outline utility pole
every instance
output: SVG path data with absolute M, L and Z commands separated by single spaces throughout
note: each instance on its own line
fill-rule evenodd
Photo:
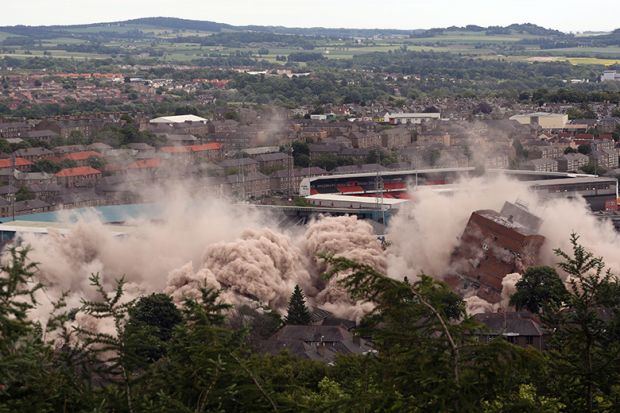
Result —
M 376 200 L 377 208 L 381 214 L 381 223 L 385 225 L 384 197 L 384 182 L 381 176 L 379 171 L 377 171 L 375 180 Z
M 288 195 L 290 199 L 293 195 L 293 176 L 294 158 L 293 154 L 294 150 L 292 146 L 292 142 L 291 141 L 289 149 L 290 157 L 288 161 Z
M 9 185 L 10 191 L 9 196 L 11 204 L 12 217 L 12 221 L 15 221 L 15 207 L 16 193 L 12 190 L 14 189 L 13 185 L 13 181 L 15 172 L 15 153 L 13 152 L 11 156 L 11 171 L 9 175 Z
M 243 153 L 240 149 L 237 153 L 238 161 L 238 174 L 240 174 L 241 180 L 241 193 L 242 201 L 245 202 L 246 198 L 245 178 L 244 169 L 243 157 Z

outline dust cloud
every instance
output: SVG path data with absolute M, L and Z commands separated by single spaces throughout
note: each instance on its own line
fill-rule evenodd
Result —
M 280 228 L 272 218 L 249 205 L 235 205 L 224 199 L 206 197 L 197 199 L 181 189 L 165 189 L 161 211 L 162 221 L 130 220 L 126 235 L 119 237 L 119 228 L 103 224 L 100 217 L 93 213 L 82 215 L 67 233 L 53 232 L 46 236 L 26 236 L 23 241 L 31 246 L 30 258 L 38 263 L 42 280 L 47 287 L 35 317 L 44 319 L 53 301 L 68 291 L 68 307 L 79 307 L 81 298 L 97 299 L 88 279 L 90 273 L 99 273 L 106 287 L 111 288 L 117 278 L 124 275 L 127 281 L 127 300 L 154 292 L 164 292 L 171 295 L 176 302 L 197 297 L 202 287 L 221 289 L 223 301 L 233 304 L 256 302 L 284 313 L 293 288 L 298 283 L 306 294 L 310 306 L 324 308 L 339 316 L 358 319 L 372 308 L 368 303 L 353 302 L 336 280 L 324 280 L 321 275 L 327 268 L 318 255 L 325 254 L 343 257 L 368 265 L 397 279 L 416 280 L 421 272 L 440 279 L 450 271 L 450 257 L 473 210 L 485 209 L 500 210 L 505 201 L 519 201 L 544 220 L 540 232 L 547 240 L 541 253 L 541 265 L 554 265 L 557 261 L 552 248 L 570 250 L 569 237 L 572 231 L 578 233 L 583 244 L 606 260 L 609 267 L 617 273 L 620 269 L 620 258 L 616 253 L 620 239 L 610 223 L 601 222 L 589 213 L 586 203 L 581 199 L 541 199 L 523 183 L 501 176 L 465 179 L 452 191 L 436 191 L 425 187 L 411 188 L 412 201 L 391 219 L 387 234 L 390 246 L 384 251 L 369 224 L 354 217 L 320 217 L 303 228 Z M 470 312 L 494 311 L 499 308 L 476 297 L 465 297 Z M 502 308 L 507 308 L 507 296 L 514 288 L 518 275 L 505 278 Z

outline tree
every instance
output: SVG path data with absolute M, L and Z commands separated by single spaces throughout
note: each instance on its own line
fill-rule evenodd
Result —
M 590 145 L 586 144 L 582 144 L 578 146 L 577 151 L 582 154 L 587 155 L 591 153 L 592 151 L 592 149 Z
M 35 194 L 30 191 L 26 186 L 21 186 L 17 192 L 16 193 L 16 197 L 15 199 L 17 202 L 31 200 L 35 198 Z
M 50 173 L 54 174 L 60 171 L 61 169 L 60 165 L 50 160 L 46 159 L 42 159 L 34 162 L 33 169 L 36 172 L 41 172 Z
M 88 166 L 101 171 L 105 166 L 105 162 L 103 158 L 96 156 L 92 156 L 87 159 L 87 162 Z
M 291 296 L 289 303 L 287 315 L 285 320 L 286 324 L 295 325 L 306 325 L 310 324 L 311 320 L 311 316 L 309 311 L 306 306 L 304 294 L 297 284 Z
M 525 309 L 535 314 L 551 309 L 557 309 L 561 307 L 568 294 L 563 282 L 560 278 L 555 269 L 545 266 L 540 267 L 531 267 L 526 270 L 521 279 L 516 284 L 516 293 L 511 296 L 510 300 L 510 304 L 516 307 L 518 310 Z
M 603 411 L 606 401 L 611 403 L 618 398 L 617 385 L 620 381 L 620 372 L 617 367 L 620 363 L 620 281 L 605 266 L 603 259 L 596 256 L 579 243 L 579 237 L 573 233 L 570 240 L 573 252 L 567 253 L 560 249 L 553 250 L 562 261 L 557 266 L 567 275 L 567 293 L 561 307 L 543 313 L 542 319 L 547 329 L 554 332 L 548 343 L 548 353 L 553 373 L 552 377 L 556 390 L 563 400 L 570 401 L 571 411 L 578 412 Z
M 486 114 L 491 114 L 493 111 L 493 107 L 487 102 L 481 102 L 473 109 L 473 114 L 481 114 L 479 113 Z
M 117 280 L 114 290 L 110 294 L 106 291 L 101 281 L 99 274 L 92 274 L 89 279 L 92 286 L 95 287 L 99 296 L 99 300 L 83 300 L 81 310 L 85 313 L 97 319 L 110 319 L 114 327 L 114 334 L 95 331 L 78 326 L 76 330 L 85 347 L 101 362 L 99 365 L 101 374 L 112 379 L 119 379 L 122 383 L 122 390 L 127 410 L 131 413 L 134 411 L 131 387 L 132 380 L 130 368 L 131 362 L 124 338 L 128 310 L 133 306 L 133 301 L 124 302 L 123 298 L 125 282 L 124 278 Z
M 171 339 L 174 327 L 182 321 L 182 316 L 170 297 L 164 294 L 152 294 L 141 298 L 128 310 L 128 320 L 125 329 L 125 339 L 128 350 L 137 361 L 138 365 L 153 362 L 165 355 L 165 345 Z

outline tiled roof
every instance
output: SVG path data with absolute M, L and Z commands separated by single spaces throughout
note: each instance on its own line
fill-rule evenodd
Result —
M 16 159 L 15 157 L 15 165 L 14 163 L 15 167 L 32 165 L 32 162 L 29 161 L 25 159 L 17 157 Z M 12 161 L 9 157 L 8 159 L 0 159 L 0 168 L 10 168 L 13 164 Z
M 69 168 L 64 169 L 54 175 L 60 177 L 84 176 L 85 175 L 101 174 L 102 173 L 98 170 L 88 166 L 81 167 Z
M 129 165 L 128 169 L 143 169 L 158 168 L 161 164 L 161 159 L 157 158 L 153 158 L 155 159 L 150 159 L 138 160 L 133 163 Z
M 206 144 L 192 145 L 188 147 L 194 152 L 210 151 L 219 150 L 224 146 L 220 143 L 204 143 Z
M 190 148 L 187 146 L 168 146 L 166 147 L 162 147 L 161 146 L 160 151 L 167 153 L 186 153 L 190 152 Z
M 69 153 L 63 156 L 64 160 L 65 159 L 76 161 L 81 161 L 86 160 L 92 157 L 101 157 L 101 154 L 97 152 L 93 151 L 82 151 L 78 152 Z

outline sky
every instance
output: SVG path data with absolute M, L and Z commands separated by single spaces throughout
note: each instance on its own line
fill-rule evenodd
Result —
M 564 31 L 606 31 L 620 28 L 620 0 L 601 0 L 591 3 L 585 3 L 581 0 L 327 0 L 300 1 L 288 0 L 0 0 L 0 25 L 43 25 L 88 23 L 124 20 L 133 18 L 162 16 L 214 21 L 238 25 L 278 25 L 292 27 L 317 27 L 424 29 L 435 27 L 462 26 L 469 24 L 485 26 L 528 22 Z

